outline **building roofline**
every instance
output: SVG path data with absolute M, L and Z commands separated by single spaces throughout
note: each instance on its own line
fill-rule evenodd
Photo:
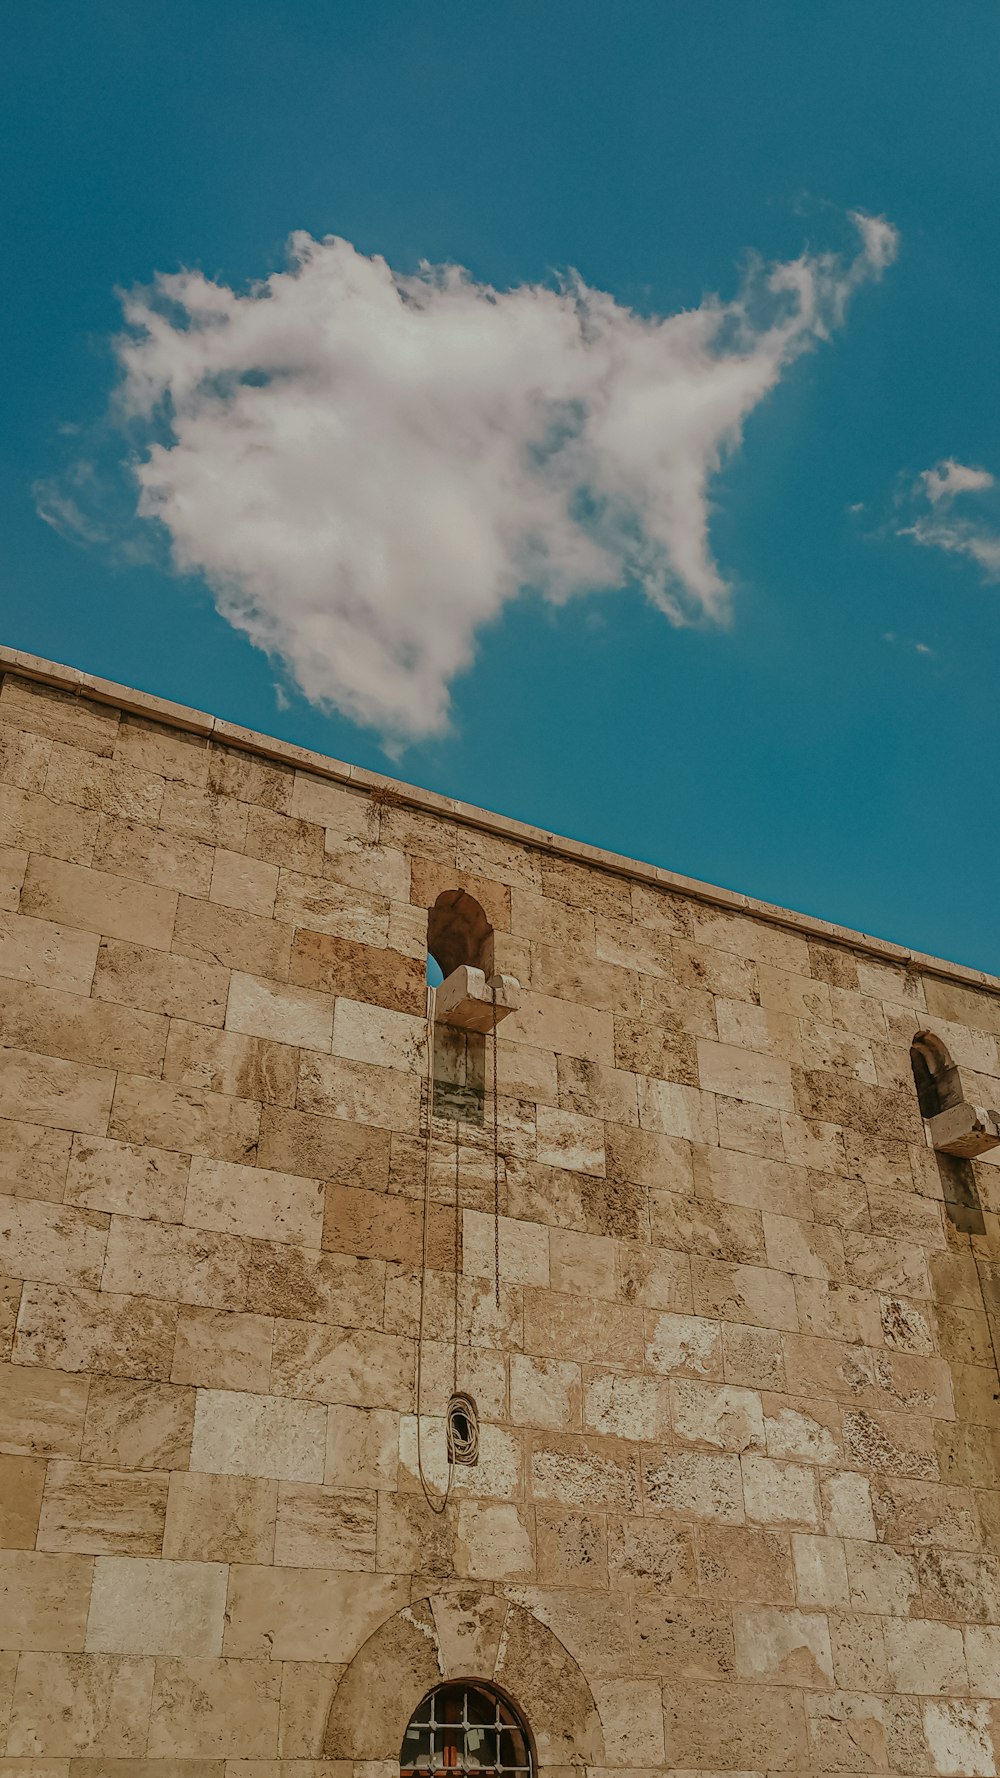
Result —
M 243 727 L 207 713 L 85 673 L 81 670 L 0 645 L 0 674 L 9 673 L 265 757 L 360 790 L 390 789 L 402 804 L 606 872 L 676 892 L 733 913 L 746 914 L 812 939 L 859 950 L 881 961 L 947 979 L 1000 995 L 1000 978 L 951 961 L 940 959 L 883 939 L 698 880 L 515 820 Z

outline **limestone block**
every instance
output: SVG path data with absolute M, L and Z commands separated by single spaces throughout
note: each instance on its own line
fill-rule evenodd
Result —
M 683 1683 L 663 1686 L 666 1759 L 670 1769 L 711 1769 L 716 1772 L 736 1768 L 743 1772 L 804 1771 L 808 1760 L 805 1724 L 801 1693 L 791 1689 L 750 1686 Z
M 793 1159 L 786 1155 L 782 1138 L 782 1115 L 776 1109 L 725 1098 L 715 1100 L 713 1096 L 718 1127 L 718 1140 L 721 1147 L 774 1160 Z
M 691 1267 L 694 1304 L 696 1313 L 742 1324 L 793 1332 L 799 1327 L 794 1286 L 790 1277 L 782 1272 L 758 1266 L 727 1263 L 720 1260 L 693 1258 Z
M 418 1201 L 331 1182 L 326 1193 L 323 1233 L 323 1246 L 336 1252 L 373 1260 L 403 1262 L 416 1267 L 422 1250 L 422 1211 Z M 454 1208 L 444 1205 L 431 1205 L 429 1218 L 427 1263 L 431 1267 L 455 1272 L 456 1256 L 461 1264 L 461 1239 L 456 1233 Z M 350 1131 L 350 1125 L 336 1125 L 342 1131 Z M 349 1154 L 358 1150 L 351 1144 Z
M 57 1203 L 63 1200 L 72 1137 L 69 1132 L 57 1131 L 16 1120 L 1 1120 L 0 1125 L 0 1193 L 16 1196 L 25 1196 Z
M 611 1013 L 572 1003 L 546 993 L 523 990 L 521 998 L 521 1007 L 504 1022 L 504 1041 L 514 1043 L 524 1043 L 537 1048 L 613 1066 L 615 1062 L 614 1025 Z
M 685 1141 L 651 1132 L 608 1124 L 606 1128 L 606 1161 L 608 1177 L 614 1180 L 628 1180 L 656 1190 L 684 1194 L 692 1191 L 693 1179 L 690 1144 Z
M 599 1175 L 605 1174 L 604 1124 L 597 1118 L 584 1116 L 576 1112 L 559 1110 L 539 1105 L 536 1117 L 537 1159 L 543 1164 Z
M 768 1212 L 812 1220 L 813 1212 L 809 1175 L 803 1170 L 781 1162 L 721 1149 L 696 1150 L 695 1180 L 699 1195 Z
M 282 1761 L 307 1761 L 311 1763 L 286 1768 L 290 1778 L 301 1772 L 301 1778 L 341 1778 L 339 1767 L 330 1762 L 319 1763 L 332 1696 L 341 1675 L 341 1668 L 324 1663 L 299 1663 L 285 1662 L 282 1671 L 278 1748 Z M 351 1778 L 346 1769 L 343 1778 Z
M 895 1618 L 887 1621 L 884 1628 L 889 1675 L 893 1690 L 919 1694 L 962 1693 L 970 1689 L 965 1660 L 962 1631 L 944 1624 Z
M 175 1472 L 170 1476 L 163 1541 L 163 1557 L 186 1562 L 195 1561 L 215 1563 L 271 1563 L 273 1553 L 278 1483 L 272 1479 L 249 1478 L 243 1476 Z
M 308 1178 L 328 1180 L 333 1185 L 362 1185 L 378 1192 L 384 1192 L 389 1182 L 389 1136 L 387 1130 L 374 1130 L 332 1118 L 313 1116 L 306 1112 L 287 1111 L 265 1106 L 261 1118 L 258 1160 L 262 1167 L 276 1167 L 287 1173 L 299 1173 Z
M 789 1063 L 781 1058 L 759 1054 L 731 1045 L 698 1040 L 698 1061 L 699 1083 L 704 1090 L 723 1096 L 746 1100 L 792 1113 L 795 1108 Z
M 620 1679 L 598 1682 L 595 1686 L 595 1698 L 601 1718 L 608 1764 L 637 1768 L 661 1765 L 663 1758 L 663 1712 L 659 1686 L 651 1680 Z
M 109 1219 L 104 1215 L 26 1198 L 9 1198 L 4 1201 L 4 1213 L 0 1221 L 0 1269 L 9 1276 L 94 1287 L 100 1284 L 108 1236 Z
M 821 1477 L 821 1491 L 824 1514 L 828 1529 L 840 1537 L 845 1538 L 875 1540 L 876 1532 L 869 1481 L 866 1476 L 850 1471 L 841 1471 Z
M 706 1524 L 697 1529 L 697 1575 L 702 1595 L 708 1599 L 732 1601 L 736 1603 L 781 1606 L 791 1605 L 794 1600 L 793 1572 L 787 1533 L 746 1525 Z
M 120 876 L 89 867 L 34 855 L 29 861 L 21 896 L 22 912 L 56 923 L 162 951 L 169 949 L 177 901 L 176 891 L 134 882 Z
M 6 847 L 84 864 L 92 859 L 100 816 L 94 811 L 69 810 L 42 795 L 26 792 L 12 786 L 0 785 L 0 842 Z
M 157 1661 L 149 1721 L 147 1756 L 150 1760 L 215 1759 L 273 1760 L 277 1748 L 281 1674 L 280 1666 L 265 1659 L 243 1660 L 193 1658 Z
M 778 1463 L 769 1458 L 751 1454 L 740 1458 L 747 1515 L 750 1519 L 772 1525 L 802 1526 L 808 1529 L 820 1526 L 820 1513 L 816 1477 L 812 1470 L 799 1465 Z
M 82 1650 L 93 1571 L 93 1560 L 83 1556 L 11 1549 L 0 1551 L 0 1648 L 50 1652 L 57 1651 L 73 1652 Z
M 84 1461 L 117 1468 L 165 1470 L 188 1467 L 194 1412 L 194 1390 L 162 1384 L 137 1383 L 96 1377 L 91 1380 L 82 1448 L 78 1453 Z
M 86 1641 L 87 1653 L 178 1655 L 182 1649 L 190 1657 L 221 1655 L 228 1572 L 225 1564 L 203 1562 L 155 1561 L 122 1556 L 100 1556 L 96 1559 Z
M 685 1597 L 698 1593 L 698 1579 L 692 1531 L 688 1527 L 653 1518 L 624 1518 L 610 1516 L 608 1520 L 608 1565 L 613 1587 L 627 1587 L 638 1595 L 648 1593 Z
M 87 1380 L 56 1371 L 0 1364 L 0 1450 L 16 1455 L 39 1456 L 79 1456 L 88 1396 Z
M 65 1060 L 38 1056 L 26 1050 L 7 1049 L 0 1056 L 0 1115 L 86 1134 L 103 1135 L 107 1130 L 116 1078 L 112 1070 L 87 1067 Z
M 589 1439 L 550 1433 L 536 1433 L 531 1440 L 529 1471 L 531 1496 L 537 1501 L 563 1505 L 594 1506 L 625 1512 L 635 1512 L 639 1510 L 640 1486 L 638 1455 L 628 1443 L 609 1436 Z
M 221 965 L 223 969 L 236 969 L 279 982 L 287 981 L 292 937 L 291 927 L 241 911 L 182 895 L 179 900 L 172 944 L 173 953 L 203 965 Z M 178 1008 L 178 1016 L 199 1019 L 198 1014 L 190 1004 L 187 1009 Z M 216 1019 L 200 1019 L 202 1023 L 222 1023 Z
M 203 784 L 207 779 L 208 744 L 202 736 L 168 728 L 161 724 L 136 715 L 123 714 L 116 739 L 115 756 L 141 769 L 158 774 L 167 779 L 193 784 Z
M 96 963 L 99 941 L 97 932 L 82 932 L 71 926 L 62 926 L 45 919 L 27 918 L 23 913 L 0 914 L 0 975 L 8 981 L 60 989 L 79 995 L 89 993 Z
M 725 1382 L 759 1389 L 783 1391 L 786 1384 L 781 1332 L 725 1322 L 722 1326 Z
M 526 1581 L 534 1578 L 535 1564 L 532 1515 L 529 1511 L 508 1503 L 483 1503 L 472 1500 L 464 1500 L 459 1503 L 454 1553 L 456 1573 L 475 1579 L 489 1581 Z
M 295 1103 L 299 1053 L 293 1046 L 255 1038 L 172 1018 L 163 1065 L 163 1079 L 185 1087 L 202 1088 L 228 1096 L 289 1107 Z
M 853 1610 L 908 1618 L 919 1593 L 919 1582 L 914 1558 L 881 1545 L 846 1538 L 844 1545 Z
M 768 1457 L 818 1464 L 828 1465 L 843 1461 L 841 1430 L 842 1426 L 840 1405 L 835 1401 L 777 1395 L 764 1397 L 766 1445 Z
M 221 1026 L 224 1022 L 230 972 L 206 962 L 194 962 L 183 956 L 153 950 L 139 945 L 112 940 L 101 943 L 93 985 L 94 997 L 151 1012 L 191 1019 L 203 1024 Z
M 803 1333 L 838 1341 L 861 1341 L 868 1346 L 878 1346 L 884 1339 L 880 1301 L 876 1293 L 854 1285 L 829 1283 L 824 1280 L 797 1277 L 794 1293 L 801 1328 Z
M 302 1248 L 263 1242 L 252 1242 L 247 1307 L 265 1316 L 274 1315 L 287 1320 L 302 1318 L 333 1325 L 376 1328 L 381 1327 L 385 1286 L 385 1263 L 336 1253 L 315 1253 Z
M 925 1704 L 922 1713 L 923 1729 L 933 1772 L 965 1778 L 991 1778 L 996 1771 L 995 1749 L 992 1731 L 992 1718 L 989 1705 L 953 1701 Z
M 932 1421 L 913 1414 L 877 1413 L 860 1408 L 845 1412 L 843 1421 L 845 1454 L 847 1461 L 855 1467 L 891 1475 L 936 1481 L 939 1473 Z
M 992 1698 L 1000 1697 L 1000 1630 L 995 1626 L 969 1625 L 963 1631 L 969 1686 L 972 1692 Z
M 524 1349 L 533 1356 L 550 1357 L 578 1362 L 607 1363 L 631 1372 L 641 1368 L 643 1348 L 642 1311 L 630 1307 L 594 1301 L 585 1304 L 578 1298 L 555 1292 L 526 1288 L 524 1294 Z
M 139 1473 L 57 1460 L 48 1464 L 38 1532 L 38 1549 L 87 1554 L 160 1555 L 167 1496 L 167 1475 L 154 1472 Z
M 832 1613 L 829 1618 L 836 1682 L 842 1689 L 853 1692 L 884 1693 L 888 1691 L 888 1674 L 881 1621 L 876 1617 L 858 1613 Z
M 410 897 L 410 871 L 407 857 L 397 847 L 371 844 L 367 842 L 339 836 L 332 830 L 327 830 L 326 852 L 321 873 L 328 881 L 397 902 L 407 902 Z
M 689 1313 L 693 1306 L 690 1276 L 690 1261 L 687 1254 L 648 1246 L 638 1242 L 623 1241 L 618 1243 L 618 1273 L 622 1298 L 626 1302 L 634 1302 L 646 1308 Z
M 374 945 L 326 931 L 312 931 L 304 920 L 293 941 L 289 978 L 297 985 L 412 1014 L 423 1015 L 426 1002 L 425 945 L 421 957 L 410 957 L 388 947 L 384 937 Z M 324 885 L 329 895 L 334 886 Z
M 29 1654 L 20 1658 L 8 1744 L 9 1755 L 45 1760 L 86 1755 L 102 1756 L 102 1761 L 138 1757 L 144 1752 L 154 1672 L 154 1660 L 79 1654 Z
M 695 1088 L 699 1086 L 695 1037 L 673 1015 L 672 1009 L 656 1009 L 655 1016 L 637 1017 L 615 1015 L 613 1060 L 617 1069 L 635 1072 L 638 1076 L 653 1077 Z M 715 1031 L 711 999 L 705 995 L 703 1016 L 691 1015 L 686 1022 L 705 1026 Z
M 191 1458 L 191 1469 L 215 1473 L 314 1482 L 322 1481 L 325 1458 L 326 1410 L 311 1403 L 243 1393 L 202 1389 L 198 1390 Z
M 411 1493 L 385 1494 L 379 1498 L 378 1509 L 379 1572 L 416 1574 L 419 1578 L 413 1584 L 418 1588 L 454 1581 L 456 1575 L 455 1548 L 458 1503 L 453 1502 L 442 1512 L 434 1513 L 418 1489 Z M 438 1495 L 444 1497 L 444 1464 L 433 1464 L 425 1471 Z
M 927 1617 L 977 1622 L 1000 1623 L 1000 1564 L 994 1556 L 968 1554 L 936 1549 L 918 1551 L 916 1562 L 924 1612 Z
M 296 775 L 292 768 L 279 761 L 268 760 L 241 748 L 224 746 L 213 740 L 208 750 L 208 784 L 214 792 L 285 815 L 291 810 Z
M 843 1279 L 845 1271 L 844 1245 L 840 1230 L 827 1224 L 800 1220 L 792 1217 L 770 1214 L 765 1211 L 763 1217 L 768 1264 L 775 1269 L 810 1277 L 832 1280 Z
M 715 1610 L 702 1603 L 681 1603 L 645 1598 L 636 1601 L 634 1611 L 635 1665 L 638 1671 L 668 1677 L 672 1680 L 730 1680 L 734 1673 L 734 1646 L 731 1612 Z
M 53 744 L 48 738 L 33 734 L 4 720 L 0 720 L 0 780 L 24 790 L 42 791 Z
M 5 1044 L 79 1062 L 115 1068 L 125 1065 L 137 1073 L 160 1074 L 167 1034 L 167 1020 L 156 1015 L 138 1012 L 58 990 L 8 982 L 0 1009 L 0 1040 Z
M 165 1379 L 169 1374 L 177 1321 L 176 1306 L 145 1297 L 27 1282 L 22 1294 L 13 1354 L 16 1364 L 43 1364 L 51 1369 L 80 1372 L 93 1371 L 136 1378 Z
M 115 814 L 101 814 L 93 860 L 94 865 L 119 876 L 158 886 L 159 890 L 189 895 L 208 896 L 214 857 L 212 847 L 197 839 L 173 833 Z
M 238 1162 L 254 1158 L 261 1124 L 260 1105 L 199 1088 L 178 1087 L 119 1072 L 108 1133 L 117 1140 L 176 1150 L 187 1155 L 198 1153 Z
M 274 918 L 286 926 L 305 929 L 311 934 L 327 934 L 365 946 L 385 946 L 389 941 L 390 903 L 386 897 L 317 876 L 311 876 L 281 867 L 274 907 Z M 426 920 L 422 915 L 423 937 L 419 950 L 406 950 L 407 957 L 426 954 Z
M 332 1404 L 329 1410 L 329 1417 L 324 1480 L 327 1485 L 360 1490 L 386 1489 L 395 1486 L 398 1464 L 399 1438 L 399 1416 L 390 1410 L 365 1409 L 345 1404 Z
M 555 1059 L 559 1109 L 636 1127 L 638 1120 L 637 1076 L 633 1073 L 569 1055 L 561 1055 Z M 506 1060 L 506 1044 L 501 1044 L 501 1068 Z
M 190 1159 L 171 1151 L 132 1145 L 95 1137 L 76 1136 L 71 1139 L 65 1185 L 65 1202 L 83 1209 L 172 1222 L 181 1220 Z
M 621 1377 L 614 1371 L 599 1371 L 585 1376 L 583 1424 L 588 1431 L 608 1433 L 613 1437 L 653 1441 L 669 1437 L 670 1415 L 667 1387 L 658 1377 Z
M 279 874 L 278 866 L 220 847 L 215 850 L 208 899 L 224 906 L 241 910 L 269 919 L 274 913 Z
M 880 1406 L 915 1413 L 930 1414 L 939 1419 L 951 1419 L 956 1412 L 951 1369 L 943 1358 L 916 1353 L 884 1351 L 875 1353 L 873 1362 L 874 1378 Z M 956 1367 L 960 1378 L 962 1367 Z
M 421 1081 L 415 1073 L 308 1051 L 300 1055 L 296 1103 L 301 1111 L 326 1117 L 416 1134 L 420 1123 Z
M 847 1608 L 850 1598 L 848 1578 L 843 1545 L 837 1537 L 792 1534 L 792 1551 L 795 1568 L 797 1600 L 801 1606 L 813 1608 Z
M 722 1380 L 723 1356 L 721 1327 L 720 1322 L 697 1316 L 676 1314 L 650 1315 L 645 1316 L 645 1357 L 647 1367 L 663 1375 L 681 1375 Z
M 175 1384 L 193 1384 L 202 1387 L 258 1393 L 268 1393 L 273 1323 L 268 1316 L 202 1308 L 184 1308 L 179 1314 L 170 1377 Z
M 216 1308 L 241 1308 L 245 1300 L 249 1265 L 249 1243 L 228 1235 L 124 1217 L 112 1218 L 102 1284 L 110 1291 L 121 1290 L 130 1282 L 137 1294 Z
M 0 1548 L 34 1550 L 46 1468 L 45 1462 L 35 1458 L 9 1455 L 0 1457 Z
M 760 1396 L 756 1391 L 727 1385 L 720 1387 L 700 1382 L 684 1380 L 672 1382 L 670 1386 L 670 1417 L 676 1439 L 681 1447 L 741 1452 L 763 1450 L 765 1442 L 763 1413 Z
M 319 1249 L 323 1229 L 324 1191 L 321 1181 L 260 1167 L 245 1166 L 196 1156 L 192 1161 L 183 1221 L 190 1227 L 208 1229 L 235 1235 L 241 1234 L 275 1242 L 296 1242 Z
M 121 758 L 109 759 L 93 755 L 77 747 L 55 742 L 52 747 L 44 785 L 45 794 L 53 800 L 143 821 L 156 822 L 163 796 L 163 778 Z
M 235 1566 L 232 1571 L 225 1645 L 227 1655 L 250 1661 L 268 1657 L 274 1662 L 285 1660 L 348 1661 L 377 1626 L 409 1600 L 409 1581 L 403 1576 L 335 1572 L 326 1570 Z
M 117 734 L 120 717 L 118 709 L 7 672 L 0 687 L 0 720 L 17 728 L 104 756 L 112 752 Z
M 520 1221 L 502 1215 L 499 1226 L 501 1277 L 511 1284 L 524 1284 L 545 1287 L 549 1284 L 549 1244 L 561 1231 L 550 1232 L 539 1223 Z M 493 1216 L 467 1209 L 462 1212 L 462 1267 L 467 1276 L 492 1278 L 495 1269 Z
M 698 1143 L 713 1145 L 719 1141 L 719 1128 L 715 1096 L 692 1087 L 671 1081 L 653 1080 L 637 1076 L 639 1125 L 654 1132 Z
M 681 1519 L 708 1519 L 730 1524 L 740 1524 L 745 1519 L 739 1457 L 684 1452 L 660 1457 L 651 1454 L 644 1461 L 644 1491 L 648 1510 L 669 1512 Z
M 877 1398 L 872 1355 L 862 1347 L 835 1340 L 823 1340 L 811 1335 L 787 1334 L 784 1341 L 786 1374 L 790 1390 L 805 1396 L 827 1396 L 844 1397 L 853 1402 L 874 1404 Z
M 287 987 L 264 978 L 241 974 L 234 970 L 231 978 L 225 1029 L 312 1049 L 329 1050 L 333 1027 L 333 1001 L 330 995 L 308 989 Z
M 298 1568 L 335 1568 L 339 1570 L 374 1571 L 376 1547 L 376 1495 L 370 1492 L 348 1492 L 328 1487 L 280 1481 L 278 1489 L 274 1550 L 274 1564 Z
M 885 1723 L 885 1706 L 881 1698 L 870 1696 L 856 1696 L 839 1692 L 806 1694 L 805 1704 L 811 1759 L 825 1771 L 837 1771 L 861 1764 L 865 1770 L 885 1769 L 889 1766 Z
M 319 824 L 281 814 L 253 804 L 249 812 L 245 851 L 251 857 L 317 876 L 323 872 L 325 858 L 325 832 Z
M 541 1510 L 536 1513 L 537 1575 L 542 1584 L 558 1587 L 577 1587 L 606 1589 L 608 1585 L 607 1539 L 604 1514 L 563 1510 L 549 1511 Z
M 582 1389 L 580 1366 L 574 1363 L 513 1353 L 510 1359 L 510 1410 L 513 1423 L 559 1431 L 581 1427 Z
M 419 1071 L 423 1065 L 427 1026 L 422 1018 L 381 1007 L 374 1007 L 340 997 L 335 1006 L 332 1047 L 333 1054 L 357 1061 L 374 1063 L 383 1067 Z
M 167 782 L 160 814 L 161 826 L 189 838 L 239 851 L 245 846 L 249 809 L 238 801 L 208 790 L 201 785 Z
M 763 1262 L 765 1257 L 761 1214 L 756 1211 L 733 1205 L 683 1197 L 671 1190 L 655 1191 L 649 1193 L 649 1220 L 653 1242 L 663 1247 L 732 1264 Z

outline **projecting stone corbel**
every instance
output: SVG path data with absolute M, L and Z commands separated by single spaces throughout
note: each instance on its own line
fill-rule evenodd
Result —
M 938 1152 L 970 1159 L 1000 1145 L 1000 1112 L 972 1104 L 963 1100 L 924 1119 L 928 1145 Z
M 436 1023 L 485 1034 L 493 1032 L 495 989 L 495 1016 L 498 1023 L 520 1007 L 520 985 L 514 976 L 497 974 L 487 979 L 483 969 L 462 965 L 452 971 L 435 991 L 434 1017 Z

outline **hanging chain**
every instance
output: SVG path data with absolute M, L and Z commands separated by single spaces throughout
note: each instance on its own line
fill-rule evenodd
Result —
M 424 1471 L 422 1456 L 422 1391 L 429 1235 L 432 1159 L 434 1073 L 433 1066 L 435 1020 L 435 990 L 428 986 L 427 995 L 426 1106 L 423 1204 L 418 1332 L 416 1362 L 416 1436 L 418 1475 L 426 1501 L 435 1514 L 443 1514 L 448 1504 L 454 1479 L 454 1468 L 450 1446 L 448 1452 L 448 1478 L 444 1493 L 436 1497 Z M 456 1236 L 458 1209 L 458 1157 L 456 1148 Z M 457 1264 L 456 1260 L 456 1351 L 457 1355 Z
M 501 1303 L 500 1290 L 500 1171 L 498 1109 L 497 1008 L 497 994 L 495 978 L 491 981 L 492 1001 L 492 1085 L 493 1107 L 493 1162 L 494 1184 L 494 1261 L 496 1307 L 499 1315 Z
M 455 1127 L 454 1223 L 454 1296 L 452 1396 L 458 1395 L 458 1361 L 460 1282 L 461 1225 L 460 1196 L 460 1125 L 456 1118 Z

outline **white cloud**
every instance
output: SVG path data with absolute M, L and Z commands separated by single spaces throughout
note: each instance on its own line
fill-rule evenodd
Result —
M 986 494 L 996 489 L 996 477 L 985 469 L 964 465 L 953 459 L 944 459 L 918 476 L 909 497 L 913 515 L 911 522 L 898 528 L 898 534 L 909 538 L 921 545 L 968 557 L 976 562 L 987 580 L 1000 579 L 1000 523 L 974 510 L 971 515 L 964 502 L 959 510 L 954 509 L 956 500 L 967 494 Z
M 524 585 L 552 600 L 636 583 L 672 623 L 726 619 L 730 592 L 709 547 L 709 485 L 748 417 L 795 358 L 839 324 L 852 291 L 886 267 L 896 252 L 896 232 L 881 219 L 857 215 L 860 246 L 855 258 L 806 253 L 792 262 L 752 270 L 735 300 L 707 297 L 693 311 L 644 318 L 574 277 L 558 288 L 523 286 L 499 293 L 451 265 L 404 276 L 338 238 L 291 237 L 288 269 L 241 293 L 192 271 L 164 277 L 126 296 L 119 417 L 140 430 L 139 513 L 166 526 L 176 568 L 205 577 L 224 616 L 285 666 L 306 696 L 404 741 L 447 727 L 450 683 L 472 660 L 477 639 Z

